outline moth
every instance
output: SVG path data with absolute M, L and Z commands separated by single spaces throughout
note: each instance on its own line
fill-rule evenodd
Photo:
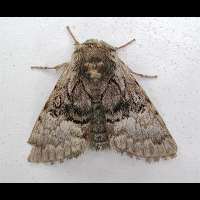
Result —
M 114 150 L 120 153 L 124 153 L 131 157 L 142 158 L 148 161 L 157 161 L 162 158 L 166 159 L 175 157 L 177 152 L 177 146 L 169 131 L 160 115 L 144 91 L 134 77 L 139 76 L 149 78 L 155 78 L 158 76 L 149 76 L 136 73 L 131 70 L 117 55 L 118 50 L 125 47 L 134 41 L 133 40 L 119 47 L 114 47 L 103 41 L 99 41 L 95 39 L 88 40 L 83 43 L 79 42 L 71 31 L 67 26 L 68 31 L 75 43 L 75 48 L 70 62 L 62 64 L 52 68 L 48 67 L 31 67 L 34 69 L 62 69 L 62 74 L 38 118 L 28 141 L 33 147 L 27 161 L 38 163 L 43 163 L 48 162 L 53 164 L 57 161 L 62 162 L 66 159 L 76 158 L 87 150 L 92 149 L 98 151 L 108 149 Z

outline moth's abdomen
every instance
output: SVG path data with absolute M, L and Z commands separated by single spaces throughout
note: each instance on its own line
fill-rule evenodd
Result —
M 90 127 L 91 141 L 91 148 L 98 150 L 102 150 L 108 148 L 109 146 L 108 135 L 106 125 L 105 110 L 102 104 L 100 103 L 93 103 L 92 106 L 92 115 Z

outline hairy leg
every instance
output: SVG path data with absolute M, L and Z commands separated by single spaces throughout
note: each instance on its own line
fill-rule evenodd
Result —
M 68 67 L 69 63 L 62 63 L 64 64 L 60 64 L 53 67 L 41 66 L 32 66 L 31 69 L 47 70 L 53 70 L 51 69 L 55 70 L 53 69 L 57 70 L 62 69 Z

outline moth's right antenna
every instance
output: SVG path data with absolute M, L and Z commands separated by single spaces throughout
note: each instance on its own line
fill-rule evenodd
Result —
M 127 46 L 136 41 L 137 40 L 133 39 L 132 40 L 123 45 L 119 47 L 116 47 L 116 50 L 118 50 Z
M 80 44 L 72 32 L 69 26 L 66 27 L 69 33 L 73 39 L 75 43 L 76 44 Z

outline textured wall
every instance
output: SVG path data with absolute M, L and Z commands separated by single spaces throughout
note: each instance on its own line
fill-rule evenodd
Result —
M 200 18 L 0 18 L 0 97 L 0 182 L 125 182 L 200 182 L 200 132 L 198 126 L 200 122 L 200 108 L 199 104 L 200 100 L 199 78 L 200 72 Z M 26 142 L 37 117 L 55 84 L 59 77 L 58 73 L 51 71 L 30 71 L 29 65 L 44 65 L 53 66 L 70 59 L 73 48 L 72 41 L 65 29 L 65 25 L 70 25 L 80 41 L 92 38 L 102 39 L 113 45 L 118 46 L 129 40 L 133 37 L 137 39 L 136 43 L 119 52 L 120 57 L 136 72 L 147 74 L 156 74 L 160 77 L 156 80 L 146 80 L 138 78 L 139 82 L 143 87 L 163 117 L 173 136 L 176 140 L 179 148 L 178 157 L 173 160 L 150 164 L 111 152 L 89 152 L 75 160 L 70 160 L 61 165 L 35 165 L 26 162 L 26 158 L 30 150 L 30 146 Z

